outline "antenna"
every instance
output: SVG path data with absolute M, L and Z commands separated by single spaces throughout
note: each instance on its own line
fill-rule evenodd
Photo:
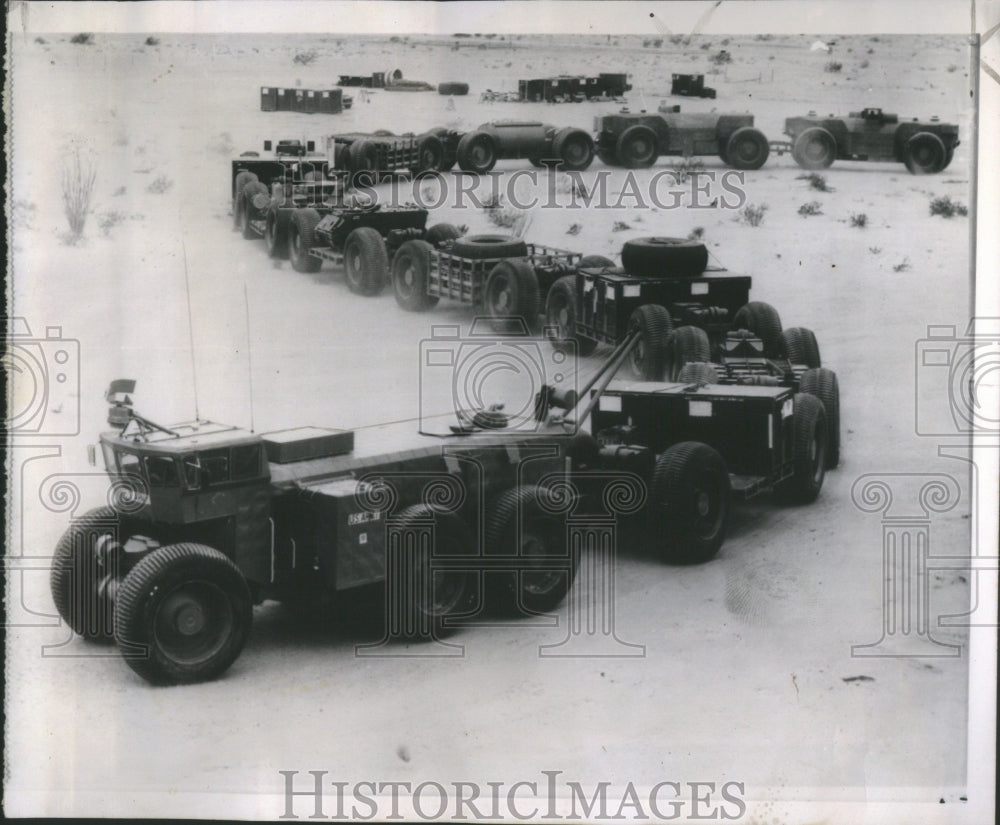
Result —
M 252 355 L 250 329 L 250 319 L 248 293 L 246 284 L 244 281 L 244 290 L 246 321 L 249 386 L 250 404 L 250 431 L 255 433 L 254 418 L 253 392 L 252 371 Z
M 184 268 L 186 293 L 187 307 L 189 326 L 189 341 L 192 364 L 192 374 L 193 390 L 195 406 L 195 420 L 200 421 L 196 372 L 196 364 L 193 334 L 193 327 L 190 286 L 186 256 L 186 247 L 182 239 L 182 248 Z

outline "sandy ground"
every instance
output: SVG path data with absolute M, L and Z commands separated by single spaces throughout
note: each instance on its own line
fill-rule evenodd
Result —
M 930 216 L 929 200 L 942 194 L 969 203 L 968 51 L 960 38 L 842 37 L 831 56 L 809 51 L 810 37 L 642 48 L 642 39 L 594 39 L 584 66 L 578 42 L 529 40 L 452 49 L 450 42 L 303 37 L 182 37 L 100 36 L 88 47 L 56 36 L 12 41 L 13 314 L 26 318 L 36 339 L 51 325 L 79 343 L 79 388 L 53 389 L 46 425 L 76 432 L 65 420 L 80 406 L 79 434 L 30 440 L 14 453 L 11 550 L 29 558 L 11 605 L 21 620 L 8 632 L 5 798 L 8 812 L 141 814 L 214 809 L 222 798 L 246 815 L 280 815 L 261 795 L 281 793 L 279 770 L 325 770 L 343 781 L 536 781 L 548 769 L 580 782 L 742 781 L 751 800 L 779 790 L 812 799 L 864 798 L 876 788 L 956 804 L 966 776 L 967 658 L 851 658 L 851 646 L 878 640 L 882 618 L 882 524 L 852 504 L 851 485 L 864 473 L 944 473 L 956 478 L 963 500 L 930 522 L 934 552 L 961 555 L 970 543 L 966 465 L 936 457 L 937 442 L 914 434 L 914 403 L 940 404 L 940 385 L 916 399 L 915 348 L 930 323 L 964 326 L 968 304 L 968 220 Z M 480 627 L 462 632 L 462 659 L 355 658 L 353 644 L 372 639 L 372 628 L 347 624 L 302 631 L 272 604 L 257 608 L 251 642 L 230 672 L 217 683 L 174 689 L 149 689 L 111 650 L 88 645 L 53 624 L 45 561 L 70 517 L 102 502 L 103 482 L 86 463 L 85 447 L 104 426 L 103 391 L 112 377 L 135 376 L 139 408 L 155 420 L 187 419 L 194 411 L 184 266 L 189 270 L 199 412 L 216 420 L 250 423 L 245 291 L 249 302 L 255 425 L 259 431 L 310 424 L 355 427 L 414 417 L 418 388 L 418 343 L 436 322 L 470 324 L 469 308 L 443 305 L 429 315 L 407 314 L 388 293 L 370 300 L 350 294 L 333 267 L 309 277 L 265 258 L 262 242 L 245 242 L 230 228 L 229 158 L 263 140 L 380 128 L 417 131 L 436 125 L 467 127 L 492 118 L 529 118 L 585 127 L 614 104 L 546 105 L 479 104 L 478 91 L 515 88 L 518 76 L 629 67 L 634 75 L 633 108 L 656 106 L 671 71 L 707 71 L 720 48 L 729 49 L 734 61 L 709 79 L 719 99 L 678 101 L 691 110 L 752 110 L 766 135 L 779 140 L 783 118 L 812 109 L 841 113 L 867 105 L 960 123 L 962 143 L 945 173 L 918 179 L 899 165 L 839 163 L 825 173 L 831 192 L 812 191 L 788 155 L 745 177 L 748 200 L 769 207 L 761 226 L 748 227 L 730 210 L 537 210 L 528 239 L 589 253 L 615 254 L 625 239 L 653 234 L 685 235 L 700 226 L 716 262 L 754 276 L 753 297 L 776 304 L 786 325 L 811 326 L 842 387 L 843 459 L 814 506 L 788 509 L 766 500 L 739 509 L 719 558 L 695 569 L 675 569 L 622 547 L 617 570 L 616 617 L 619 638 L 646 646 L 642 659 L 541 659 L 537 647 L 560 640 L 565 627 Z M 469 80 L 473 93 L 450 104 L 437 94 L 375 94 L 338 117 L 259 112 L 259 85 L 328 86 L 338 75 L 396 67 L 412 78 Z M 73 145 L 97 165 L 94 208 L 81 243 L 67 246 L 59 193 L 59 167 Z M 930 617 L 963 611 L 969 583 L 958 571 L 931 571 Z M 431 217 L 491 230 L 483 212 L 447 206 Z M 60 504 L 44 491 L 70 473 L 80 495 Z M 961 627 L 933 631 L 941 642 L 964 644 Z M 318 56 L 308 67 L 293 64 L 293 55 L 313 48 Z M 815 199 L 823 214 L 801 218 L 798 207 Z M 855 212 L 868 216 L 863 230 L 848 223 Z M 823 71 L 830 59 L 843 61 L 840 74 Z

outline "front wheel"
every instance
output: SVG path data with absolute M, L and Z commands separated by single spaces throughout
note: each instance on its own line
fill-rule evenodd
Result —
M 522 318 L 530 329 L 535 323 L 539 309 L 539 289 L 538 282 L 534 269 L 526 259 L 505 259 L 496 264 L 491 271 L 486 282 L 483 299 L 484 309 L 489 316 L 494 319 L 496 324 L 503 326 L 503 319 Z
M 598 343 L 593 339 L 581 336 L 577 333 L 576 326 L 579 316 L 576 293 L 576 275 L 567 275 L 556 280 L 550 288 L 545 304 L 546 334 L 556 351 L 566 353 L 572 353 L 575 344 L 576 353 L 580 356 L 585 357 L 593 353 Z
M 616 143 L 616 154 L 624 167 L 633 169 L 640 168 L 647 168 L 653 165 L 658 156 L 657 142 L 655 134 L 648 126 L 633 126 L 626 129 L 619 137 Z
M 669 313 L 662 305 L 647 304 L 639 307 L 631 314 L 629 325 L 630 332 L 638 332 L 639 339 L 630 352 L 630 364 L 634 373 L 643 380 L 658 381 L 663 379 L 665 364 L 664 360 L 667 339 L 672 330 L 672 323 Z
M 781 333 L 786 357 L 791 364 L 803 365 L 810 369 L 821 367 L 821 359 L 819 347 L 815 334 L 809 328 L 794 327 L 785 330 Z
M 904 149 L 904 162 L 911 174 L 918 175 L 939 173 L 947 164 L 948 159 L 948 152 L 942 140 L 938 135 L 928 132 L 914 134 L 907 142 Z
M 404 242 L 397 251 L 392 262 L 392 278 L 394 295 L 398 305 L 409 311 L 424 311 L 436 305 L 439 300 L 438 296 L 428 294 L 428 284 L 432 266 L 432 255 L 433 247 L 426 241 L 413 240 Z
M 389 278 L 389 261 L 384 240 L 376 229 L 369 227 L 359 227 L 351 232 L 346 238 L 343 249 L 345 273 L 348 286 L 352 292 L 366 296 L 374 296 L 381 292 Z
M 310 251 L 315 243 L 315 230 L 320 220 L 320 216 L 316 210 L 309 208 L 297 209 L 293 212 L 289 227 L 288 236 L 289 255 L 293 268 L 297 271 L 305 273 L 313 273 L 319 271 L 322 264 L 321 260 L 311 255 Z
M 812 127 L 805 130 L 796 137 L 793 143 L 792 150 L 793 158 L 800 167 L 810 170 L 827 169 L 833 162 L 836 156 L 837 147 L 835 138 L 829 131 L 821 127 Z
M 553 153 L 560 161 L 560 168 L 565 171 L 583 171 L 591 165 L 594 155 L 594 146 L 592 138 L 585 132 L 579 129 L 567 128 L 558 131 L 553 140 Z
M 265 242 L 269 257 L 282 260 L 289 258 L 288 233 L 288 214 L 276 207 L 272 206 L 267 213 L 265 221 Z
M 815 396 L 822 402 L 826 419 L 826 469 L 833 469 L 839 464 L 840 452 L 840 410 L 839 385 L 836 373 L 826 368 L 812 368 L 805 371 L 800 378 L 799 391 Z
M 140 560 L 124 579 L 118 593 L 115 621 L 115 636 L 126 661 L 135 672 L 153 684 L 179 684 L 199 682 L 217 678 L 235 661 L 247 640 L 252 622 L 252 599 L 247 583 L 238 569 L 225 555 L 211 547 L 185 543 L 158 548 Z
M 763 133 L 756 129 L 748 126 L 740 128 L 733 132 L 728 141 L 724 152 L 726 161 L 734 168 L 740 170 L 756 170 L 761 168 L 767 160 L 769 153 L 769 144 Z
M 458 165 L 464 171 L 479 174 L 485 174 L 492 170 L 497 160 L 497 151 L 493 138 L 485 132 L 472 132 L 463 136 L 457 145 L 456 154 Z
M 817 498 L 823 484 L 827 462 L 827 427 L 824 406 L 817 397 L 805 393 L 795 393 L 794 398 L 792 457 L 793 469 L 792 475 L 781 483 L 778 492 L 789 502 L 800 504 L 810 503 Z
M 776 309 L 766 302 L 750 301 L 736 312 L 733 321 L 733 328 L 737 330 L 746 330 L 762 340 L 765 356 L 773 359 L 782 358 L 786 353 L 780 317 Z
M 670 447 L 658 458 L 653 477 L 651 508 L 651 528 L 661 539 L 663 556 L 668 563 L 691 564 L 706 562 L 715 556 L 725 539 L 729 510 L 730 480 L 725 462 L 716 450 L 706 444 L 698 442 L 681 442 Z

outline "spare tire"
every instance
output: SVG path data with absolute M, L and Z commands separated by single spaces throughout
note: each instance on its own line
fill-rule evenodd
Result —
M 628 274 L 637 277 L 691 277 L 699 275 L 705 271 L 708 261 L 708 251 L 703 243 L 694 240 L 664 237 L 651 237 L 630 240 L 625 243 L 622 250 L 622 264 Z
M 437 90 L 440 95 L 466 95 L 469 91 L 469 84 L 462 82 L 445 82 L 438 85 Z
M 454 241 L 449 251 L 453 256 L 475 260 L 523 257 L 527 257 L 527 246 L 525 242 L 512 236 L 502 235 L 482 234 L 484 235 L 470 235 Z

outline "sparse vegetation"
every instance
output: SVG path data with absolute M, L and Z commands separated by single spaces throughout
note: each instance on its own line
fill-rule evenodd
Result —
M 904 257 L 903 261 L 893 266 L 893 271 L 897 273 L 901 272 L 906 271 L 910 268 L 910 262 L 908 257 Z
M 318 55 L 315 50 L 310 50 L 298 53 L 294 56 L 293 61 L 295 64 L 308 65 L 312 63 L 317 59 Z
M 865 228 L 867 224 L 867 215 L 864 213 L 852 213 L 849 219 L 849 223 L 852 228 Z
M 125 212 L 118 210 L 108 210 L 100 213 L 97 217 L 98 226 L 105 237 L 109 236 L 112 229 L 116 226 L 125 222 L 130 216 Z
M 493 195 L 486 200 L 483 207 L 489 221 L 495 226 L 507 229 L 513 229 L 524 225 L 526 215 L 520 211 L 506 204 L 503 197 L 499 195 Z
M 70 39 L 71 44 L 86 45 L 94 45 L 94 35 L 91 33 L 78 33 Z
M 34 42 L 38 44 L 46 44 L 47 42 L 44 38 L 39 36 L 34 39 Z
M 690 177 L 704 170 L 704 165 L 700 159 L 695 157 L 688 157 L 683 159 L 673 166 L 673 171 L 676 183 L 681 184 L 686 183 Z
M 835 61 L 828 61 L 824 67 L 824 71 L 828 73 L 838 73 L 842 71 L 843 65 L 841 62 Z
M 864 59 L 859 65 L 860 69 L 865 69 L 869 67 L 870 63 L 870 61 L 866 59 Z
M 930 213 L 932 216 L 939 215 L 946 218 L 951 218 L 957 215 L 963 217 L 968 215 L 968 208 L 963 204 L 957 201 L 953 201 L 949 196 L 940 196 L 932 199 L 930 203 Z
M 578 235 L 582 230 L 582 225 L 578 223 L 573 223 L 567 230 L 566 234 L 573 236 Z
M 164 175 L 160 175 L 147 186 L 147 191 L 156 194 L 164 194 L 172 188 L 174 183 L 171 179 Z
M 63 161 L 61 184 L 64 210 L 69 225 L 68 244 L 76 244 L 82 236 L 87 217 L 91 210 L 90 204 L 96 179 L 96 168 L 91 160 L 82 158 L 78 148 L 68 160 Z
M 692 240 L 699 240 L 703 239 L 705 232 L 704 227 L 696 227 L 688 234 L 687 239 Z
M 871 246 L 867 248 L 871 254 L 876 255 L 880 254 L 882 252 L 882 248 L 877 246 Z
M 960 68 L 959 66 L 954 64 L 950 64 L 947 68 L 947 72 L 949 73 L 953 73 L 959 69 Z
M 630 225 L 622 221 L 615 221 L 612 227 L 612 232 L 626 231 L 632 228 Z
M 824 192 L 829 192 L 834 191 L 827 183 L 825 176 L 815 172 L 805 174 L 801 174 L 797 176 L 796 180 L 807 180 L 811 188 L 817 191 Z
M 728 64 L 732 62 L 731 54 L 726 49 L 722 49 L 711 57 L 710 60 L 713 64 L 718 65 Z
M 752 227 L 757 227 L 762 223 L 766 213 L 769 208 L 767 204 L 759 204 L 747 203 L 738 214 L 738 218 L 739 222 Z
M 821 204 L 817 201 L 813 201 L 803 204 L 799 207 L 798 212 L 799 215 L 804 217 L 809 216 L 814 216 L 822 214 Z
M 148 36 L 145 41 L 145 45 L 150 46 L 157 46 L 160 44 L 160 40 L 156 37 L 152 36 Z

